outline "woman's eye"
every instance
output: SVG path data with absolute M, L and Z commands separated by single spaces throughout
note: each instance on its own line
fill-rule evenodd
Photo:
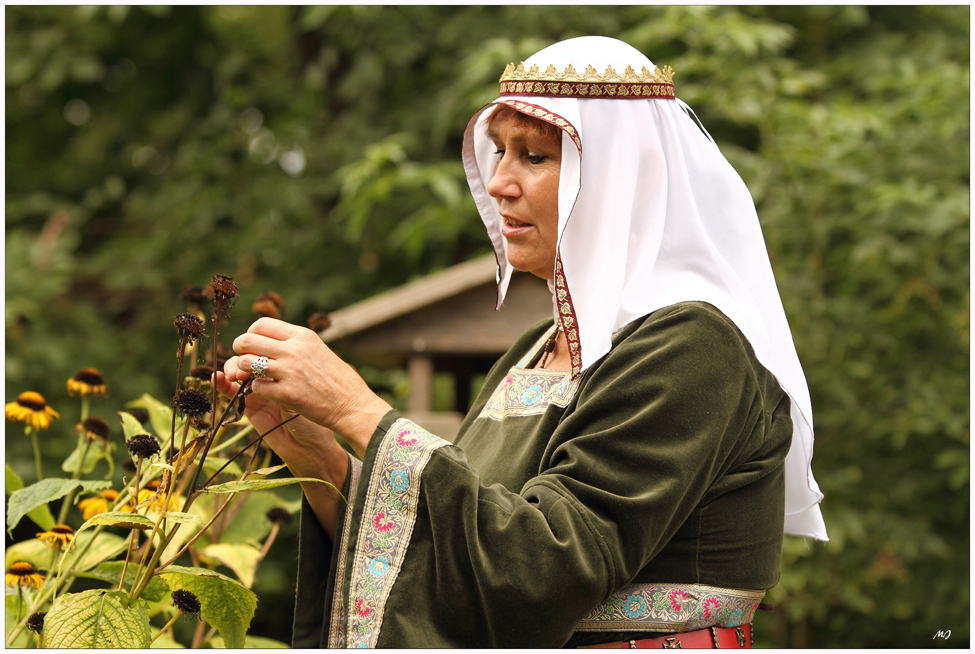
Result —
M 533 164 L 539 164 L 543 162 L 543 161 L 548 158 L 544 155 L 528 155 L 527 157 L 529 161 Z
M 497 155 L 502 156 L 505 154 L 505 150 L 499 148 L 495 153 Z

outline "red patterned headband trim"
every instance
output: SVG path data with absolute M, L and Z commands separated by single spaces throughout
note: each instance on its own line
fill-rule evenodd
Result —
M 522 113 L 557 126 L 568 134 L 576 145 L 581 156 L 582 150 L 582 144 L 577 129 L 568 121 L 561 116 L 537 105 L 517 100 L 502 100 L 497 104 L 504 104 L 513 108 Z
M 507 66 L 499 81 L 502 96 L 513 95 L 584 98 L 639 99 L 675 99 L 673 79 L 674 73 L 671 67 L 665 66 L 663 70 L 657 67 L 651 72 L 644 66 L 638 74 L 631 66 L 627 66 L 622 74 L 618 73 L 610 65 L 602 75 L 589 65 L 581 75 L 570 63 L 561 74 L 552 64 L 542 73 L 536 63 L 526 70 L 523 62 L 517 66 L 512 63 Z
M 631 84 L 543 82 L 502 82 L 500 96 L 540 96 L 574 98 L 647 99 L 675 99 L 674 89 L 672 85 L 660 84 Z

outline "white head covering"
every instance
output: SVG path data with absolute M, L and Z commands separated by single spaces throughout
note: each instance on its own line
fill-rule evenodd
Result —
M 772 372 L 790 397 L 794 432 L 786 463 L 786 533 L 828 540 L 819 504 L 823 497 L 811 471 L 813 437 L 810 395 L 776 286 L 754 204 L 746 186 L 704 130 L 690 117 L 689 108 L 674 96 L 671 69 L 658 70 L 648 58 L 626 43 L 606 37 L 579 37 L 544 48 L 516 68 L 510 64 L 501 80 L 501 97 L 474 115 L 465 134 L 463 161 L 473 195 L 498 257 L 498 308 L 503 301 L 513 270 L 508 261 L 497 202 L 486 191 L 498 158 L 484 123 L 497 102 L 560 127 L 563 131 L 559 200 L 559 236 L 554 273 L 556 301 L 570 350 L 573 374 L 581 373 L 609 351 L 613 332 L 656 309 L 686 301 L 706 301 L 723 311 L 747 337 L 761 363 Z

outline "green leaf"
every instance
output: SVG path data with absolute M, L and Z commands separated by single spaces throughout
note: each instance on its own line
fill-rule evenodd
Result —
M 247 635 L 243 647 L 247 649 L 253 648 L 257 649 L 272 648 L 290 648 L 290 645 L 269 638 Z M 218 636 L 214 636 L 210 641 L 211 648 L 225 648 L 227 647 L 222 638 Z
M 124 561 L 107 561 L 86 572 L 80 573 L 78 577 L 97 579 L 107 582 L 117 588 L 120 580 Z M 156 602 L 165 598 L 170 592 L 167 584 L 157 577 L 153 577 L 140 597 L 149 602 Z M 126 571 L 125 589 L 130 589 L 138 566 L 131 561 Z
M 151 637 L 148 613 L 141 602 L 132 607 L 124 607 L 115 594 L 101 590 L 90 590 L 62 596 L 57 600 L 45 618 L 43 631 L 44 645 L 49 648 L 147 648 Z
M 172 423 L 172 408 L 160 402 L 148 394 L 144 394 L 138 399 L 126 403 L 127 407 L 145 408 L 149 413 L 150 419 L 150 423 L 158 438 L 164 443 L 169 443 L 171 435 Z M 181 433 L 183 423 L 186 418 L 177 418 L 176 423 L 176 433 Z
M 22 629 L 12 644 L 6 646 L 13 649 L 22 649 L 27 648 L 34 639 L 34 636 L 26 629 Z M 8 605 L 5 611 L 5 635 L 8 635 L 18 624 L 16 612 L 11 610 Z M 25 616 L 22 613 L 21 617 L 22 620 Z
M 29 518 L 43 530 L 49 530 L 56 524 L 55 519 L 47 504 L 45 503 L 25 513 Z M 11 494 L 16 491 L 21 490 L 24 486 L 23 482 L 17 473 L 7 463 L 5 477 L 5 490 L 7 494 Z
M 239 481 L 233 481 L 208 487 L 202 491 L 209 493 L 223 493 L 242 492 L 258 490 L 266 490 L 294 484 L 305 481 L 312 482 L 323 483 L 335 489 L 334 485 L 323 480 L 312 478 L 299 478 L 292 477 L 288 478 L 251 480 Z
M 84 523 L 77 533 L 79 533 L 91 526 L 101 525 L 112 526 L 117 526 L 129 529 L 152 529 L 156 522 L 145 516 L 138 514 L 119 511 L 100 513 L 94 516 Z
M 242 584 L 248 588 L 253 586 L 257 566 L 260 560 L 260 550 L 252 545 L 244 543 L 215 543 L 200 550 L 199 554 L 213 559 L 233 570 Z
M 98 447 L 94 442 L 90 444 L 83 441 L 76 448 L 62 464 L 61 469 L 65 472 L 73 474 L 77 469 L 79 459 L 85 451 L 85 457 L 80 471 L 85 474 L 91 473 L 98 461 L 105 457 L 103 448 Z
M 272 508 L 281 507 L 293 514 L 300 510 L 300 500 L 293 502 L 288 502 L 272 491 L 254 491 L 243 496 L 235 519 L 227 524 L 220 536 L 220 543 L 258 543 L 269 533 L 272 523 L 266 516 L 267 512 Z
M 75 480 L 56 478 L 48 478 L 16 491 L 11 494 L 7 507 L 7 518 L 8 532 L 12 530 L 27 513 L 49 502 L 62 498 L 72 490 L 79 487 L 84 490 L 95 491 L 111 487 L 111 481 L 91 480 Z
M 258 469 L 250 473 L 248 477 L 254 476 L 258 476 L 265 477 L 283 469 L 287 467 L 287 464 L 280 464 L 280 465 L 264 468 Z
M 170 521 L 184 524 L 187 523 L 192 523 L 204 526 L 205 522 L 201 516 L 190 513 L 178 512 L 167 512 L 165 515 L 166 519 Z
M 208 570 L 175 566 L 170 566 L 160 573 L 172 590 L 182 589 L 194 592 L 201 604 L 201 618 L 219 631 L 229 647 L 238 648 L 244 645 L 246 633 L 253 618 L 257 603 L 257 596 L 238 582 L 221 574 Z

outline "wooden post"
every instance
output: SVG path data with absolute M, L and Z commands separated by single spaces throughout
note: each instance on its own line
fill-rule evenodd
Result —
M 430 411 L 432 406 L 432 392 L 433 362 L 429 357 L 419 356 L 413 356 L 409 359 L 408 368 L 410 383 L 410 392 L 408 402 L 408 411 L 412 413 Z

